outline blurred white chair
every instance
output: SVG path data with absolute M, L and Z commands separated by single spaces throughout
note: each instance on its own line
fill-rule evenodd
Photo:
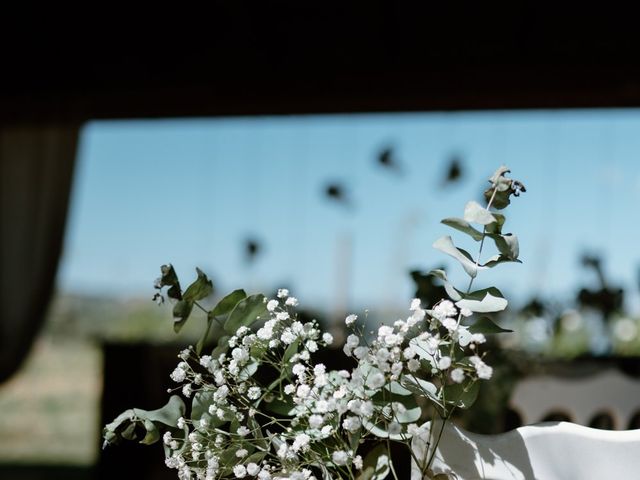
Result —
M 631 479 L 640 478 L 640 430 L 622 431 L 611 431 L 594 429 L 566 422 L 551 422 L 522 427 L 504 434 L 492 435 L 479 435 L 468 432 L 447 421 L 431 465 L 433 475 L 448 475 L 444 477 L 459 480 L 578 480 Z M 420 462 L 425 462 L 432 450 L 425 443 L 416 437 L 413 442 L 413 450 Z M 421 480 L 428 477 L 423 477 L 417 463 L 413 461 L 411 480 Z M 435 424 L 435 436 L 440 432 L 441 422 Z
M 627 429 L 634 414 L 640 412 L 640 382 L 626 376 L 617 370 L 610 369 L 584 378 L 566 378 L 550 376 L 535 376 L 524 379 L 515 388 L 510 401 L 510 407 L 518 413 L 524 425 L 542 421 L 551 413 L 563 413 L 573 422 L 583 425 L 589 425 L 596 415 L 609 415 L 613 422 L 613 429 Z

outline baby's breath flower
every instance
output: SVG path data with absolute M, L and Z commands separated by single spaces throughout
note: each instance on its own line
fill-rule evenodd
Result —
M 341 466 L 346 465 L 349 459 L 349 454 L 345 451 L 340 450 L 332 453 L 332 460 L 336 465 Z
M 347 339 L 346 344 L 351 348 L 356 348 L 359 344 L 360 340 L 357 335 L 352 334 L 347 337 Z
M 368 377 L 366 382 L 367 386 L 368 386 L 374 390 L 376 390 L 382 387 L 385 383 L 385 379 L 384 375 L 380 372 L 375 372 Z
M 456 368 L 451 371 L 450 375 L 452 380 L 456 383 L 460 383 L 465 380 L 464 379 L 464 371 L 460 368 Z
M 277 295 L 278 298 L 285 298 L 289 296 L 289 290 L 284 288 L 278 290 Z
M 349 327 L 353 325 L 356 321 L 358 317 L 358 316 L 354 314 L 349 314 L 345 319 L 345 323 L 347 327 Z
M 295 334 L 288 328 L 282 333 L 282 334 L 280 338 L 281 341 L 287 345 L 288 345 L 294 342 L 296 338 Z
M 442 320 L 447 317 L 453 317 L 457 314 L 457 310 L 453 303 L 449 300 L 444 300 L 439 303 L 433 308 L 433 313 L 435 317 Z
M 420 363 L 417 359 L 413 358 L 407 362 L 407 367 L 410 372 L 416 372 L 420 367 Z
M 261 394 L 261 390 L 260 387 L 254 386 L 249 388 L 247 393 L 247 397 L 252 400 L 255 400 L 259 398 Z
M 186 398 L 190 398 L 190 397 L 192 393 L 192 385 L 190 384 L 185 384 L 182 389 L 182 393 Z
M 240 464 L 241 465 L 237 465 L 233 468 L 233 472 L 237 479 L 238 478 L 243 478 L 247 475 L 247 471 L 245 466 Z
M 324 421 L 323 417 L 322 416 L 317 414 L 314 414 L 309 417 L 308 421 L 311 428 L 319 428 L 323 425 Z
M 473 356 L 469 358 L 469 359 L 474 366 L 477 374 L 480 379 L 485 379 L 487 380 L 491 378 L 493 371 L 492 367 L 487 365 L 477 356 Z
M 442 356 L 438 361 L 438 367 L 440 370 L 444 370 L 448 369 L 451 365 L 451 358 L 447 356 Z
M 178 366 L 174 370 L 171 374 L 170 377 L 174 382 L 179 383 L 183 382 L 185 380 L 186 376 L 186 371 L 182 368 Z
M 344 429 L 351 433 L 354 433 L 360 429 L 361 425 L 362 425 L 360 419 L 356 416 L 349 416 L 343 421 L 342 426 Z
M 411 304 L 409 310 L 411 311 L 415 311 L 421 308 L 421 303 L 420 299 L 416 298 L 414 298 L 411 302 Z
M 309 443 L 311 439 L 310 436 L 304 433 L 299 433 L 301 434 L 296 435 L 295 439 L 292 445 L 292 449 L 296 452 L 301 451 L 299 450 L 305 451 L 308 447 Z
M 332 335 L 330 333 L 326 332 L 322 334 L 322 340 L 326 343 L 324 344 L 330 345 L 332 344 L 334 339 Z
M 252 462 L 246 465 L 246 469 L 248 474 L 252 476 L 255 476 L 259 474 L 260 468 L 256 463 Z
M 277 307 L 278 307 L 279 303 L 277 300 L 273 299 L 267 302 L 267 310 L 270 312 L 274 312 Z

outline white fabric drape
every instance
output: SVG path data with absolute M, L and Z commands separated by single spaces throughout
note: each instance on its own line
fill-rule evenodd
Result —
M 0 129 L 0 382 L 4 381 L 17 369 L 28 352 L 34 338 L 43 322 L 54 285 L 56 271 L 61 251 L 79 129 L 78 126 L 11 126 Z

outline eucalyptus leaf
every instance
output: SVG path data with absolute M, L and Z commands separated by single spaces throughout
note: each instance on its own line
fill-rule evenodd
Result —
M 275 413 L 279 415 L 290 416 L 292 413 L 295 407 L 292 400 L 290 396 L 286 396 L 281 399 L 277 398 L 270 402 L 265 402 L 266 408 L 271 412 Z
M 173 299 L 180 300 L 182 299 L 181 287 L 176 272 L 171 264 L 167 264 L 160 267 L 161 272 L 161 276 L 156 282 L 155 288 L 160 289 L 163 287 L 169 287 L 167 293 L 168 297 Z
M 478 319 L 474 324 L 468 327 L 469 332 L 474 333 L 490 334 L 512 332 L 512 330 L 505 329 L 499 326 L 495 323 L 489 318 L 485 316 Z
M 517 236 L 513 234 L 489 234 L 488 236 L 493 239 L 500 253 L 504 256 L 511 260 L 516 260 L 519 255 L 519 245 Z
M 386 390 L 395 395 L 408 396 L 412 395 L 412 392 L 404 387 L 398 382 L 394 381 L 387 383 L 382 387 Z
M 407 395 L 403 394 L 401 395 L 393 393 L 386 389 L 378 392 L 372 397 L 372 401 L 374 404 L 382 407 L 386 407 L 392 403 L 398 403 L 403 405 L 407 410 L 415 408 L 419 405 L 418 404 L 414 395 L 410 390 L 402 388 L 409 394 Z
M 234 442 L 219 455 L 219 464 L 221 468 L 221 473 L 228 475 L 233 471 L 233 467 L 241 463 L 245 463 L 244 459 L 237 456 L 238 449 L 246 449 L 251 454 L 256 448 L 249 442 Z
M 292 342 L 286 349 L 283 355 L 283 360 L 282 358 L 283 363 L 286 363 L 294 356 L 298 349 L 300 343 L 300 339 L 298 338 Z
M 261 293 L 244 298 L 238 302 L 228 316 L 224 324 L 224 330 L 231 334 L 235 334 L 238 328 L 245 326 L 249 327 L 259 319 L 268 317 L 268 311 L 264 301 L 265 297 Z
M 463 299 L 456 302 L 456 306 L 460 308 L 466 308 L 476 313 L 485 313 L 501 311 L 505 309 L 508 304 L 507 300 L 501 297 L 495 297 L 488 292 L 482 300 Z
M 258 361 L 253 360 L 243 367 L 238 374 L 238 381 L 245 381 L 254 375 L 257 370 L 259 365 Z
M 237 289 L 227 295 L 220 300 L 211 312 L 212 316 L 221 316 L 229 314 L 239 302 L 247 297 L 246 292 L 242 289 Z
M 201 300 L 207 297 L 213 293 L 213 282 L 198 268 L 196 268 L 197 278 L 191 285 L 189 285 L 183 294 L 183 298 L 188 301 L 193 302 Z
M 468 252 L 458 248 L 454 245 L 450 236 L 444 236 L 434 242 L 433 247 L 449 255 L 458 261 L 462 266 L 465 271 L 471 278 L 475 278 L 477 276 L 478 270 L 484 268 L 478 266 L 473 260 Z
M 446 385 L 444 388 L 444 396 L 446 403 L 456 406 L 458 408 L 466 409 L 472 406 L 477 398 L 479 390 L 479 382 L 472 380 L 461 384 L 456 384 Z
M 252 432 L 252 434 L 256 447 L 263 450 L 265 455 L 269 448 L 269 444 L 267 438 L 263 436 L 261 428 L 258 422 L 252 417 L 247 417 L 246 421 L 248 427 Z
M 493 212 L 492 214 L 496 220 L 494 223 L 489 224 L 485 226 L 486 234 L 502 234 L 502 228 L 506 220 L 506 215 Z
M 262 461 L 266 456 L 268 452 L 264 451 L 257 451 L 252 454 L 244 459 L 243 460 L 243 464 L 248 465 L 246 464 L 253 463 L 260 464 Z
M 139 409 L 133 409 L 135 415 L 141 418 L 145 418 L 158 423 L 162 423 L 166 425 L 174 427 L 180 417 L 184 416 L 186 408 L 182 399 L 176 395 L 172 395 L 167 403 L 162 407 L 158 409 L 150 411 L 147 411 Z
M 175 333 L 178 333 L 182 328 L 188 319 L 192 311 L 193 307 L 193 302 L 182 299 L 175 303 L 173 310 L 173 316 L 174 322 L 173 326 Z
M 137 423 L 133 422 L 127 426 L 121 431 L 121 435 L 124 439 L 132 441 L 136 439 L 136 435 L 135 432 L 136 428 L 136 424 Z
M 412 423 L 418 421 L 422 415 L 422 410 L 420 406 L 416 406 L 411 408 L 407 408 L 405 412 L 394 412 L 394 419 L 402 424 L 408 423 Z
M 438 395 L 438 388 L 432 383 L 413 375 L 408 375 L 404 374 L 401 378 L 400 382 L 402 386 L 419 396 L 428 398 L 442 407 L 442 402 Z
M 503 191 L 508 190 L 510 186 L 511 180 L 505 177 L 505 173 L 510 173 L 511 171 L 507 166 L 501 165 L 492 175 L 489 179 L 489 182 L 493 185 L 491 186 L 499 191 Z
M 475 240 L 478 241 L 482 240 L 483 234 L 472 226 L 470 223 L 463 219 L 457 218 L 446 218 L 441 221 L 441 223 L 464 233 L 470 236 Z
M 229 348 L 229 342 L 230 336 L 225 335 L 219 338 L 216 347 L 212 350 L 211 355 L 212 358 L 217 359 L 222 354 L 227 352 Z
M 206 342 L 210 332 L 212 324 L 214 321 L 222 323 L 226 315 L 230 313 L 240 300 L 246 298 L 246 294 L 244 290 L 238 289 L 225 296 L 218 303 L 207 315 L 207 326 L 203 335 L 198 342 L 196 346 L 196 352 L 200 354 Z
M 449 297 L 455 301 L 463 299 L 460 291 L 459 291 L 449 282 L 445 271 L 440 269 L 436 269 L 429 272 L 429 274 L 434 276 L 438 278 L 443 281 L 444 287 Z
M 411 438 L 411 435 L 405 432 L 398 434 L 392 434 L 387 431 L 384 424 L 375 424 L 369 420 L 362 418 L 362 424 L 366 431 L 372 434 L 377 437 L 397 441 L 402 441 Z
M 485 201 L 490 202 L 491 200 L 491 206 L 496 209 L 501 210 L 507 207 L 510 203 L 510 199 L 511 191 L 509 190 L 502 191 L 498 191 L 494 193 L 492 186 L 484 192 Z
M 192 400 L 191 419 L 195 422 L 199 421 L 204 415 L 208 415 L 208 407 L 214 403 L 213 398 L 214 392 L 206 390 L 202 390 L 195 393 Z
M 146 436 L 139 442 L 146 445 L 150 445 L 156 442 L 160 439 L 160 434 L 158 429 L 154 423 L 151 420 L 147 419 L 144 422 L 144 427 L 146 431 Z
M 483 300 L 488 293 L 495 297 L 505 298 L 502 292 L 498 288 L 494 287 L 489 287 L 483 289 L 477 290 L 469 293 L 463 294 L 463 299 L 476 300 Z
M 378 444 L 365 456 L 361 473 L 356 478 L 356 480 L 384 480 L 390 474 L 390 459 L 388 450 L 384 444 Z
M 468 222 L 483 225 L 487 225 L 496 221 L 495 217 L 486 209 L 481 206 L 481 205 L 474 201 L 471 201 L 466 204 L 464 212 L 464 220 Z
M 492 268 L 502 263 L 507 263 L 511 262 L 522 263 L 521 261 L 517 259 L 513 259 L 501 254 L 492 257 L 481 267 L 486 268 Z
M 116 443 L 122 438 L 128 440 L 134 440 L 138 438 L 136 430 L 138 426 L 144 428 L 145 432 L 145 436 L 141 439 L 141 443 L 149 444 L 154 443 L 160 438 L 159 429 L 162 425 L 163 430 L 176 430 L 177 420 L 185 414 L 185 407 L 184 403 L 180 397 L 175 395 L 170 397 L 169 401 L 162 408 L 150 411 L 135 408 L 125 411 L 104 427 L 103 436 L 106 443 Z
M 501 172 L 496 172 L 492 178 L 492 186 L 484 192 L 485 199 L 496 209 L 502 209 L 509 205 L 511 195 L 518 196 L 523 192 L 527 192 L 525 186 L 517 180 L 511 179 L 504 176 L 509 170 L 507 169 Z

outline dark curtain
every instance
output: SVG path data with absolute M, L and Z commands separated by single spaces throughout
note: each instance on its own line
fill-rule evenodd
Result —
M 54 287 L 55 277 L 62 246 L 79 129 L 79 126 L 22 126 L 0 128 L 0 382 L 5 381 L 19 368 L 43 322 Z

